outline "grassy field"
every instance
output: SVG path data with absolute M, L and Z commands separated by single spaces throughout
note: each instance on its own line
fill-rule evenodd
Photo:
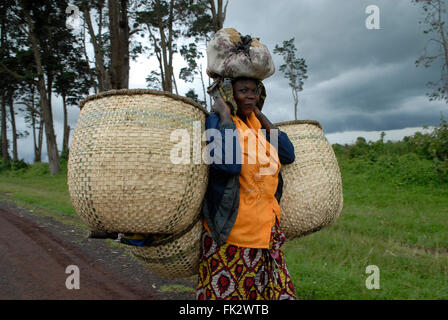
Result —
M 448 185 L 433 183 L 425 186 L 415 182 L 403 183 L 403 172 L 391 173 L 381 163 L 373 165 L 340 159 L 344 193 L 344 207 L 340 219 L 333 225 L 314 234 L 288 242 L 285 247 L 289 269 L 293 277 L 298 295 L 300 299 L 448 299 Z M 370 274 L 365 273 L 368 265 L 376 265 L 379 270 L 380 289 L 367 289 L 366 281 Z M 428 164 L 419 163 L 420 168 Z
M 411 157 L 405 158 L 384 157 L 372 162 L 355 159 L 349 160 L 340 156 L 339 161 L 343 178 L 344 196 L 344 208 L 340 218 L 335 224 L 314 234 L 287 242 L 284 247 L 289 269 L 292 275 L 299 299 L 448 299 L 448 183 L 438 183 L 430 168 L 432 162 Z M 0 192 L 21 202 L 37 206 L 57 215 L 76 215 L 69 198 L 65 171 L 57 176 L 49 176 L 47 164 L 37 164 L 25 170 L 0 172 Z M 379 289 L 366 289 L 366 279 L 370 276 L 365 272 L 368 265 L 376 265 L 379 270 Z

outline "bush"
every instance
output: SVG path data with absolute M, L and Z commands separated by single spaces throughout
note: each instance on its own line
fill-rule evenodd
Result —
M 0 157 L 0 172 L 3 171 L 9 170 L 10 168 L 10 164 L 8 162 L 4 161 L 4 159 Z
M 355 144 L 342 146 L 338 144 L 333 145 L 333 149 L 340 163 L 347 170 L 356 174 L 367 173 L 370 179 L 392 181 L 397 184 L 417 184 L 422 185 L 448 182 L 448 122 L 441 117 L 441 124 L 434 129 L 432 133 L 426 133 L 416 132 L 412 137 L 405 137 L 402 141 L 394 142 L 389 141 L 385 143 L 384 140 L 385 135 L 383 131 L 380 138 L 377 142 L 368 142 L 362 137 L 358 137 Z
M 21 160 L 13 161 L 11 163 L 11 170 L 16 171 L 18 171 L 22 169 L 26 169 L 28 168 L 28 164 L 22 159 Z
M 407 140 L 414 152 L 419 155 L 433 161 L 434 167 L 438 173 L 441 180 L 448 182 L 448 124 L 442 115 L 440 125 L 436 126 L 432 132 L 424 134 L 418 132 L 413 136 L 408 138 Z
M 69 150 L 67 150 L 62 152 L 61 151 L 60 160 L 63 161 L 68 161 L 69 155 Z
M 30 166 L 27 171 L 27 175 L 36 176 L 40 176 L 49 175 L 50 173 L 49 167 L 48 163 L 44 163 L 38 162 Z

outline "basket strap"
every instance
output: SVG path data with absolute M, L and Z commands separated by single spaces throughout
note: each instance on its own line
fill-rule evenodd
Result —
M 155 247 L 165 245 L 169 243 L 173 242 L 192 230 L 192 229 L 196 224 L 202 217 L 202 214 L 198 214 L 191 224 L 186 227 L 185 229 L 180 232 L 174 234 L 166 235 L 166 236 L 158 234 L 157 235 L 151 234 L 145 239 L 144 246 L 147 247 Z

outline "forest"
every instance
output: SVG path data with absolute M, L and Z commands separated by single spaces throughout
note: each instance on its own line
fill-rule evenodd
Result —
M 88 95 L 114 89 L 129 88 L 129 62 L 141 55 L 157 57 L 158 65 L 146 78 L 148 88 L 160 90 L 178 94 L 175 71 L 183 81 L 190 82 L 196 77 L 201 78 L 203 91 L 200 100 L 193 88 L 185 95 L 206 105 L 205 81 L 198 58 L 202 57 L 202 50 L 213 33 L 222 28 L 225 19 L 228 1 L 197 0 L 115 1 L 78 1 L 44 0 L 37 1 L 19 0 L 15 1 L 5 0 L 0 5 L 1 48 L 0 61 L 2 94 L 1 99 L 1 160 L 14 168 L 20 163 L 16 140 L 28 134 L 32 135 L 34 143 L 34 162 L 42 161 L 42 145 L 45 138 L 51 175 L 60 172 L 60 158 L 68 158 L 70 129 L 67 119 L 67 108 L 79 105 L 80 101 Z M 58 148 L 53 120 L 53 93 L 63 101 L 64 123 L 62 148 Z M 30 131 L 19 132 L 14 121 L 18 113 L 25 117 Z M 179 70 L 173 70 L 173 57 L 177 53 L 185 59 L 187 66 Z M 144 39 L 151 45 L 143 45 L 139 39 Z M 12 133 L 9 142 L 7 131 L 8 127 Z

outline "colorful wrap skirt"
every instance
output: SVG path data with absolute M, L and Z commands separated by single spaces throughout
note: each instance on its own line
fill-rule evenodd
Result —
M 196 295 L 198 300 L 295 300 L 296 296 L 291 277 L 287 269 L 283 253 L 280 248 L 285 240 L 284 234 L 280 232 L 277 221 L 271 232 L 270 249 L 257 249 L 240 247 L 229 244 L 218 246 L 209 233 L 205 231 L 202 235 L 202 242 L 201 257 Z

